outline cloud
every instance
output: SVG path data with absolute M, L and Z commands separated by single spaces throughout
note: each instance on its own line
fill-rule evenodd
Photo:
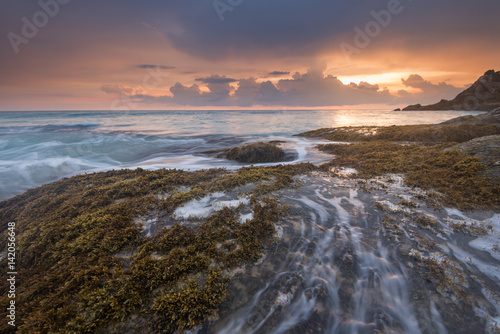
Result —
M 161 70 L 176 68 L 151 95 L 179 81 L 196 102 L 178 99 L 183 104 L 216 102 L 222 104 L 246 105 L 280 103 L 295 105 L 323 105 L 356 104 L 372 101 L 433 102 L 452 97 L 459 89 L 434 82 L 430 85 L 417 78 L 405 78 L 408 85 L 395 96 L 384 93 L 383 84 L 370 86 L 365 83 L 343 85 L 332 78 L 304 73 L 304 69 L 319 61 L 326 62 L 331 71 L 341 76 L 366 76 L 383 73 L 407 73 L 408 69 L 415 71 L 449 73 L 454 83 L 473 82 L 486 68 L 497 68 L 500 49 L 498 38 L 500 1 L 484 0 L 400 1 L 405 10 L 393 18 L 369 44 L 347 62 L 339 47 L 340 42 L 354 43 L 356 27 L 362 30 L 375 18 L 370 13 L 387 9 L 389 0 L 355 1 L 255 0 L 249 1 L 222 1 L 232 7 L 221 22 L 212 1 L 151 1 L 147 6 L 135 0 L 81 1 L 62 6 L 60 11 L 29 43 L 20 45 L 20 54 L 16 55 L 8 38 L 0 38 L 0 109 L 9 101 L 9 105 L 37 105 L 29 92 L 62 92 L 76 95 L 72 108 L 106 108 L 99 91 L 129 94 L 131 88 L 103 85 L 109 83 L 126 83 L 140 87 L 148 73 L 138 73 L 138 69 L 154 71 L 158 63 Z M 37 1 L 2 1 L 0 5 L 0 31 L 22 34 L 22 17 L 32 18 L 40 9 Z M 277 83 L 278 79 L 289 78 L 284 69 L 300 69 L 301 74 L 289 82 Z M 39 108 L 50 109 L 59 105 L 57 99 L 48 99 Z M 227 74 L 226 80 L 203 78 L 205 73 Z M 163 103 L 175 103 L 170 91 L 166 91 Z M 271 83 L 261 76 L 253 81 L 260 74 L 275 76 Z M 401 83 L 389 82 L 391 88 Z M 310 84 L 316 91 L 305 86 L 304 82 Z
M 325 76 L 320 70 L 311 70 L 304 74 L 295 73 L 292 79 L 284 79 L 279 81 L 277 85 L 278 89 L 286 94 L 286 101 L 288 105 L 301 106 L 330 106 L 355 105 L 368 103 L 372 104 L 379 103 L 391 103 L 394 97 L 386 90 L 373 89 L 375 86 L 370 89 L 366 89 L 369 84 L 358 86 L 360 85 L 344 85 L 337 77 L 330 75 Z
M 452 99 L 462 91 L 464 90 L 464 87 L 458 87 L 442 82 L 435 84 L 426 80 L 421 76 L 417 74 L 412 74 L 406 79 L 401 79 L 404 86 L 417 89 L 421 92 L 414 93 L 410 93 L 404 90 L 399 90 L 398 95 L 404 100 L 409 100 L 411 103 L 416 102 L 423 104 L 435 103 L 443 99 Z
M 109 84 L 101 86 L 101 90 L 108 94 L 116 94 L 121 95 L 119 94 L 131 95 L 136 94 L 136 90 L 132 87 L 128 86 L 113 84 Z
M 254 77 L 235 79 L 229 78 L 223 75 L 213 75 L 197 80 L 207 86 L 203 89 L 197 83 L 190 86 L 178 82 L 169 88 L 170 94 L 161 96 L 154 96 L 145 94 L 139 89 L 127 86 L 115 85 L 106 85 L 101 88 L 104 92 L 111 94 L 123 94 L 128 95 L 135 101 L 147 103 L 188 106 L 222 106 L 249 107 L 258 105 L 263 106 L 274 106 L 315 107 L 372 104 L 388 104 L 386 105 L 420 103 L 425 104 L 434 103 L 444 98 L 451 98 L 464 89 L 441 82 L 436 84 L 426 80 L 418 74 L 414 74 L 405 79 L 401 79 L 404 85 L 419 90 L 415 91 L 400 90 L 396 93 L 392 94 L 385 88 L 363 81 L 356 83 L 343 84 L 337 77 L 330 75 L 325 75 L 322 70 L 311 69 L 305 73 L 295 72 L 291 79 L 282 79 L 275 83 L 268 81 L 260 81 Z M 237 83 L 237 88 L 232 87 L 229 83 Z
M 358 89 L 365 89 L 369 90 L 378 91 L 379 90 L 379 86 L 380 85 L 376 84 L 373 85 L 367 82 L 362 81 L 358 84 L 351 82 L 349 85 L 350 87 Z
M 439 85 L 435 85 L 428 81 L 424 80 L 423 77 L 417 74 L 412 74 L 406 79 L 401 79 L 402 82 L 405 86 L 410 87 L 421 89 L 422 91 L 426 90 L 430 88 L 435 88 Z M 440 85 L 446 85 L 445 83 L 441 83 Z
M 237 82 L 238 80 L 230 78 L 225 77 L 227 76 L 212 75 L 212 76 L 204 78 L 197 78 L 194 80 L 208 84 L 223 84 Z
M 267 74 L 269 75 L 274 76 L 278 76 L 287 75 L 291 73 L 287 71 L 274 71 L 269 73 Z
M 234 92 L 234 97 L 239 106 L 266 105 L 277 105 L 286 98 L 285 93 L 279 90 L 272 82 L 268 81 L 258 83 L 255 78 L 252 77 L 247 79 L 240 79 L 238 89 Z
M 325 1 L 312 3 L 301 0 L 278 1 L 255 0 L 241 2 L 237 5 L 233 5 L 226 1 L 230 9 L 224 13 L 224 22 L 220 21 L 212 1 L 197 3 L 194 11 L 192 1 L 167 1 L 162 4 L 163 9 L 157 14 L 152 13 L 147 21 L 164 33 L 167 39 L 177 48 L 190 54 L 219 60 L 243 56 L 266 57 L 279 55 L 285 57 L 302 57 L 318 55 L 330 50 L 340 52 L 339 45 L 343 41 L 352 44 L 356 28 L 365 29 L 366 24 L 375 19 L 370 13 L 387 10 L 388 0 L 358 1 Z M 383 33 L 371 42 L 368 49 L 385 48 L 390 45 L 391 49 L 400 48 L 411 51 L 432 50 L 450 45 L 463 45 L 464 40 L 477 40 L 479 35 L 485 44 L 493 46 L 497 36 L 491 32 L 499 29 L 496 18 L 500 5 L 498 1 L 485 0 L 467 1 L 445 0 L 437 1 L 423 0 L 418 2 L 401 1 L 402 13 L 392 16 L 388 25 L 383 27 Z M 470 13 L 478 13 L 471 17 Z
M 202 99 L 203 94 L 200 90 L 198 85 L 194 84 L 189 87 L 183 85 L 179 83 L 177 83 L 169 89 L 175 98 L 175 103 L 181 105 L 190 105 L 197 106 L 202 105 L 205 103 Z M 163 98 L 166 99 L 166 97 Z
M 164 70 L 173 69 L 176 67 L 172 66 L 161 65 L 143 64 L 137 65 L 138 68 L 145 69 L 162 69 Z
M 197 80 L 206 84 L 207 89 L 203 89 L 197 84 L 187 86 L 178 82 L 169 89 L 172 95 L 156 96 L 138 94 L 131 96 L 134 100 L 138 99 L 146 103 L 162 103 L 189 106 L 236 106 L 247 107 L 257 105 L 270 106 L 277 105 L 315 107 L 384 103 L 393 103 L 397 97 L 392 96 L 387 89 L 380 90 L 378 85 L 373 85 L 367 82 L 353 83 L 345 85 L 336 77 L 329 75 L 325 76 L 321 71 L 310 70 L 303 74 L 296 72 L 291 79 L 281 79 L 276 84 L 270 81 L 259 82 L 255 77 L 243 78 L 238 80 L 219 75 L 215 75 Z M 107 92 L 114 93 L 124 91 L 114 87 L 102 89 Z M 235 90 L 231 85 L 234 81 L 239 85 Z

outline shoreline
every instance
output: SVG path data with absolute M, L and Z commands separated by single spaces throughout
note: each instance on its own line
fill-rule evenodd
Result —
M 467 146 L 453 153 L 442 150 L 458 144 L 443 144 L 454 131 L 444 131 L 434 142 L 423 145 L 390 143 L 393 138 L 407 138 L 416 127 L 388 127 L 390 136 L 382 140 L 376 136 L 387 136 L 379 126 L 376 133 L 338 130 L 317 130 L 319 136 L 354 136 L 365 139 L 344 149 L 343 144 L 324 145 L 319 149 L 336 154 L 330 162 L 318 167 L 307 163 L 261 167 L 243 167 L 236 170 L 212 169 L 189 172 L 180 170 L 122 170 L 80 175 L 50 183 L 0 203 L 2 232 L 9 221 L 15 221 L 19 230 L 18 248 L 21 255 L 18 295 L 18 304 L 26 307 L 17 315 L 28 331 L 42 330 L 44 324 L 26 321 L 28 316 L 50 314 L 45 321 L 55 328 L 80 331 L 97 326 L 108 331 L 147 328 L 153 331 L 183 332 L 197 328 L 197 333 L 230 332 L 241 325 L 256 329 L 260 321 L 241 324 L 243 310 L 269 315 L 261 319 L 270 330 L 282 323 L 285 312 L 298 312 L 309 320 L 296 328 L 296 333 L 307 329 L 326 330 L 330 316 L 321 310 L 337 303 L 342 306 L 340 317 L 334 321 L 348 329 L 358 309 L 352 303 L 357 293 L 377 294 L 387 278 L 397 275 L 401 289 L 411 295 L 387 295 L 388 300 L 397 300 L 416 305 L 406 309 L 407 314 L 394 314 L 380 306 L 385 317 L 393 317 L 392 324 L 381 319 L 371 326 L 376 330 L 419 328 L 424 332 L 443 326 L 451 330 L 494 326 L 495 303 L 491 296 L 500 283 L 500 274 L 486 268 L 497 265 L 500 257 L 493 248 L 500 232 L 499 203 L 486 201 L 491 195 L 467 199 L 469 214 L 449 207 L 460 196 L 446 190 L 455 187 L 453 182 L 441 183 L 451 175 L 452 180 L 474 181 L 469 190 L 498 191 L 498 186 L 487 184 L 480 171 L 495 166 L 485 165 L 479 156 L 467 156 Z M 360 270 L 372 256 L 383 258 L 386 263 L 371 264 L 388 275 L 373 287 L 360 285 Z M 469 137 L 491 128 L 483 116 L 446 121 L 444 127 L 453 130 L 467 125 Z M 307 277 L 319 268 L 316 261 L 326 261 L 338 274 L 334 280 L 328 271 L 320 271 L 325 283 Z M 107 305 L 97 315 L 76 321 L 70 306 L 77 302 L 81 314 L 95 312 L 96 304 Z M 419 174 L 404 167 L 410 162 L 425 162 L 429 173 Z M 56 290 L 46 289 L 47 273 L 51 273 Z M 49 313 L 57 299 L 64 314 Z M 449 311 L 435 319 L 435 307 Z M 416 137 L 431 130 L 419 125 Z M 96 283 L 78 284 L 84 277 L 92 278 Z M 459 316 L 468 306 L 472 311 L 468 317 Z M 283 280 L 281 272 L 291 272 L 290 280 Z M 239 310 L 235 319 L 228 310 L 234 307 Z M 331 258 L 320 260 L 324 252 L 331 252 Z M 255 304 L 251 301 L 262 288 L 262 293 Z M 330 242 L 339 244 L 339 250 L 327 246 Z M 464 290 L 465 279 L 474 289 Z M 479 239 L 477 249 L 468 244 Z M 432 189 L 439 180 L 439 193 Z M 465 259 L 472 256 L 473 267 Z M 370 306 L 362 312 L 375 312 Z M 443 129 L 432 124 L 432 131 Z M 97 304 L 83 302 L 89 298 Z
M 342 110 L 338 111 L 294 112 L 282 110 L 264 113 L 220 112 L 203 113 L 200 122 L 192 123 L 194 112 L 171 115 L 163 112 L 115 114 L 110 112 L 76 113 L 67 116 L 63 113 L 37 116 L 23 113 L 10 116 L 1 116 L 4 125 L 0 132 L 0 155 L 3 159 L 0 165 L 0 201 L 31 188 L 80 173 L 126 168 L 138 168 L 152 169 L 163 168 L 204 169 L 216 167 L 240 168 L 240 164 L 197 154 L 204 151 L 230 148 L 234 146 L 261 140 L 283 140 L 283 138 L 269 138 L 283 135 L 291 149 L 313 163 L 314 155 L 325 155 L 312 148 L 308 148 L 300 137 L 290 137 L 300 132 L 316 129 L 326 125 L 337 126 L 360 124 L 386 125 L 419 123 L 423 121 L 435 123 L 469 113 L 457 112 L 425 112 L 412 114 L 373 110 L 357 111 Z M 250 124 L 242 126 L 242 120 Z M 220 134 L 228 132 L 228 136 Z

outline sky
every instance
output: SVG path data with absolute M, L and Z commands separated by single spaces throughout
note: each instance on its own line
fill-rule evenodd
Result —
M 416 103 L 427 104 L 453 98 L 489 69 L 500 70 L 500 0 L 178 0 L 38 0 L 1 0 L 0 5 L 0 110 L 41 110 L 206 109 L 394 108 Z

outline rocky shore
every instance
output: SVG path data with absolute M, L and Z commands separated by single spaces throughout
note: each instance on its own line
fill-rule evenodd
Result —
M 332 161 L 318 166 L 310 164 L 246 167 L 233 171 L 214 169 L 192 172 L 177 170 L 124 170 L 81 175 L 42 186 L 0 203 L 0 249 L 6 249 L 8 222 L 16 222 L 19 283 L 17 291 L 19 333 L 73 332 L 100 333 L 126 332 L 147 333 L 361 333 L 392 332 L 421 333 L 494 333 L 499 330 L 500 292 L 500 207 L 499 162 L 500 110 L 474 117 L 468 116 L 434 125 L 321 129 L 299 135 L 333 141 L 319 148 L 332 154 Z M 284 158 L 278 143 L 234 150 L 235 155 L 262 161 Z M 0 273 L 6 276 L 6 258 L 2 255 Z M 1 295 L 0 306 L 5 311 L 9 298 Z M 2 321 L 0 331 L 8 333 L 13 331 Z M 3 292 L 7 283 L 0 282 Z

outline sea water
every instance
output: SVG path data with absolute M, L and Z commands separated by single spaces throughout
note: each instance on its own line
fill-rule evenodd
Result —
M 314 148 L 320 141 L 291 136 L 301 132 L 327 127 L 370 125 L 376 126 L 436 123 L 467 114 L 480 114 L 476 112 L 438 111 L 396 112 L 384 110 L 223 110 L 169 111 L 30 111 L 0 112 L 0 200 L 4 200 L 37 186 L 80 173 L 139 167 L 146 169 L 173 168 L 193 170 L 217 167 L 235 169 L 245 165 L 201 153 L 208 150 L 215 150 L 258 141 L 275 140 L 287 141 L 284 147 L 292 156 L 290 163 L 306 162 L 321 163 L 329 158 Z

